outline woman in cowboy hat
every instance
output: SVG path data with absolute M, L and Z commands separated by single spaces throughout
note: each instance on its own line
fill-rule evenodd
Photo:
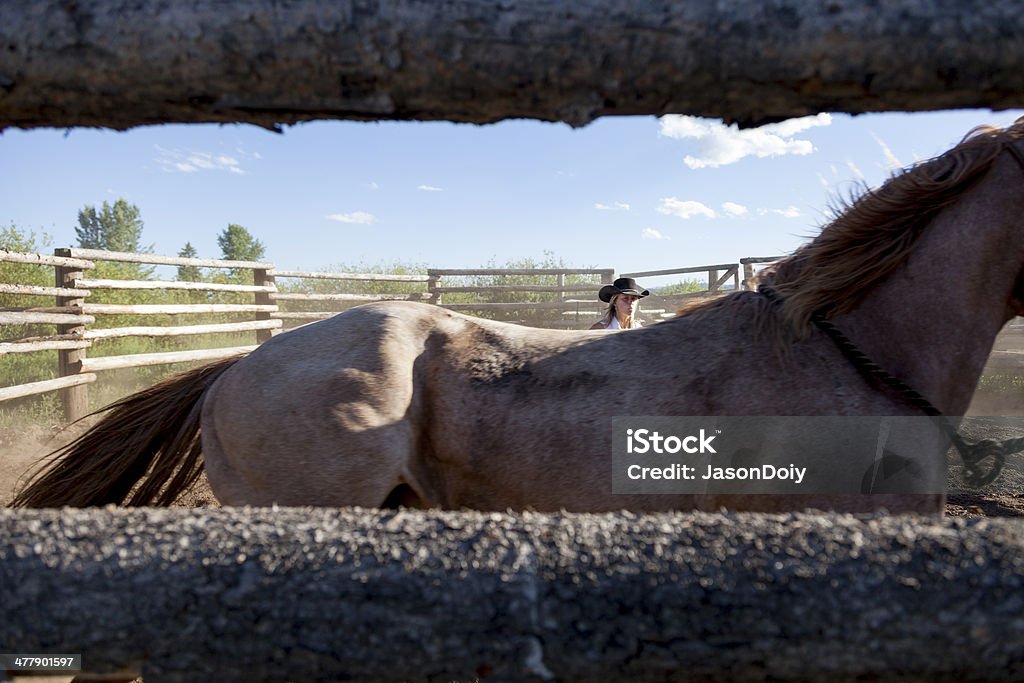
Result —
M 597 297 L 610 305 L 602 318 L 589 328 L 595 330 L 599 329 L 608 330 L 638 328 L 642 326 L 636 316 L 640 299 L 649 295 L 649 290 L 642 288 L 633 278 L 618 278 L 610 285 L 602 286 Z

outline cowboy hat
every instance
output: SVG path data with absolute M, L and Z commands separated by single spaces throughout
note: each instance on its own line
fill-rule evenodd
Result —
M 604 302 L 610 302 L 613 295 L 626 293 L 637 296 L 641 298 L 648 296 L 650 292 L 638 285 L 634 279 L 625 277 L 616 279 L 611 285 L 606 285 L 601 288 L 598 295 L 599 299 Z

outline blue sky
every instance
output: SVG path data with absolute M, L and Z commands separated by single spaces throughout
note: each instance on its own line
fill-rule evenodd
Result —
M 861 181 L 877 186 L 895 169 L 942 153 L 978 123 L 1007 125 L 1024 111 L 971 111 L 850 116 L 823 114 L 743 132 L 711 120 L 682 117 L 604 117 L 582 129 L 528 120 L 483 126 L 444 123 L 323 121 L 287 127 L 282 135 L 245 125 L 166 125 L 119 132 L 89 129 L 6 131 L 0 136 L 0 223 L 51 235 L 55 246 L 73 246 L 79 208 L 123 198 L 140 207 L 145 225 L 143 239 L 159 254 L 174 255 L 189 240 L 203 257 L 220 257 L 215 236 L 231 222 L 243 225 L 266 245 L 267 258 L 281 269 L 324 270 L 343 264 L 414 263 L 443 268 L 477 267 L 552 253 L 570 266 L 610 267 L 623 272 L 734 262 L 745 256 L 771 256 L 790 252 L 821 227 L 834 196 L 850 194 Z

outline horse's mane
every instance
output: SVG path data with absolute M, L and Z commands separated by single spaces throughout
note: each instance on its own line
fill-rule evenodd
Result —
M 867 291 L 904 263 L 928 224 L 939 212 L 953 203 L 988 171 L 1005 146 L 1024 137 L 1023 117 L 1005 129 L 989 126 L 975 127 L 950 151 L 895 173 L 878 189 L 863 188 L 859 195 L 847 200 L 840 199 L 833 210 L 834 218 L 822 228 L 818 236 L 763 272 L 759 280 L 768 284 L 785 300 L 782 316 L 792 334 L 802 338 L 810 331 L 812 315 L 819 312 L 827 318 L 854 309 Z M 730 304 L 736 295 L 680 311 L 680 315 L 697 315 Z

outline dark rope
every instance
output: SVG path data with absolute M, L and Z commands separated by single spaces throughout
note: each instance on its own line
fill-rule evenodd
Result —
M 974 444 L 967 443 L 941 411 L 917 391 L 882 368 L 865 354 L 844 334 L 821 314 L 817 313 L 812 316 L 813 323 L 832 340 L 842 353 L 869 382 L 876 382 L 898 393 L 906 401 L 927 415 L 938 418 L 938 422 L 957 449 L 966 469 L 965 480 L 968 486 L 979 488 L 992 482 L 1000 475 L 1008 456 L 1024 450 L 1024 437 L 998 442 L 987 439 Z M 785 301 L 774 289 L 762 283 L 757 291 L 778 306 Z M 993 460 L 987 470 L 982 464 L 988 457 Z

